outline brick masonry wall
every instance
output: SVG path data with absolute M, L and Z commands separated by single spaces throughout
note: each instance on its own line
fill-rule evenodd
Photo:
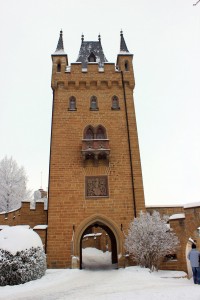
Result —
M 180 246 L 177 251 L 176 256 L 177 254 L 177 260 L 168 261 L 164 261 L 161 265 L 161 269 L 178 270 L 182 270 L 187 272 L 186 255 L 186 248 L 189 238 L 195 239 L 197 242 L 197 247 L 200 251 L 200 238 L 197 229 L 200 225 L 200 207 L 196 206 L 187 208 L 175 206 L 169 207 L 152 207 L 148 206 L 147 209 L 148 212 L 152 213 L 154 210 L 159 211 L 161 216 L 166 215 L 171 216 L 171 215 L 184 213 L 186 218 L 181 218 L 173 219 L 169 221 L 170 227 L 177 236 L 180 242 Z
M 114 221 L 120 229 L 122 225 L 125 232 L 134 216 L 134 209 L 127 132 L 123 91 L 121 77 L 121 73 L 115 70 L 114 64 L 106 64 L 103 72 L 99 72 L 97 64 L 89 64 L 87 73 L 83 73 L 79 64 L 72 65 L 70 73 L 56 73 L 56 60 L 62 59 L 57 57 L 53 59 L 52 85 L 54 92 L 54 102 L 52 126 L 51 155 L 49 196 L 48 229 L 48 240 L 47 249 L 49 266 L 66 267 L 71 267 L 71 250 L 72 228 L 77 226 L 87 218 L 95 214 L 104 215 Z M 134 173 L 134 187 L 136 207 L 136 211 L 145 210 L 141 168 L 133 98 L 134 77 L 132 70 L 125 74 L 126 93 L 132 157 L 132 162 Z M 87 125 L 97 126 L 99 123 L 106 128 L 110 147 L 110 160 L 108 165 L 101 164 L 97 167 L 91 164 L 85 166 L 82 161 L 81 152 L 83 132 Z M 109 197 L 105 198 L 85 199 L 85 176 L 99 176 L 108 175 Z M 94 94 L 97 98 L 99 111 L 90 111 L 90 99 Z M 119 97 L 120 110 L 111 110 L 111 100 L 114 95 Z M 70 95 L 76 97 L 77 111 L 68 111 Z M 128 57 L 130 65 L 132 65 L 131 58 Z M 63 70 L 65 69 L 64 58 L 63 59 Z M 122 55 L 121 60 L 125 59 Z

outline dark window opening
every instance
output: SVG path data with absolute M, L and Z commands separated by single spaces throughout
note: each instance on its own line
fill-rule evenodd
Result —
M 164 261 L 165 262 L 176 260 L 177 260 L 177 255 L 175 254 L 169 254 L 165 256 Z
M 124 67 L 125 65 L 125 71 L 129 71 L 129 65 L 127 61 L 126 60 Z
M 93 52 L 89 55 L 88 60 L 88 62 L 96 62 L 96 57 Z
M 57 65 L 57 72 L 61 72 L 61 64 L 59 62 Z

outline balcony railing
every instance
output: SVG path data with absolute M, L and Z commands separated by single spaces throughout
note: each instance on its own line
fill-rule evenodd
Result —
M 82 156 L 84 161 L 89 159 L 93 159 L 96 163 L 97 162 L 102 159 L 109 161 L 110 150 L 109 145 L 109 140 L 107 139 L 83 139 L 82 142 L 82 151 L 81 149 Z

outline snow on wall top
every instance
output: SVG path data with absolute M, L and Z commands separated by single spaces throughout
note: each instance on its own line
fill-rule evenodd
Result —
M 183 205 L 177 205 L 179 204 L 175 205 L 177 204 L 173 205 L 146 205 L 146 208 L 166 208 L 164 207 L 168 208 L 179 207 L 183 207 Z
M 184 208 L 191 208 L 196 207 L 200 207 L 200 202 L 196 202 L 192 203 L 189 203 L 184 205 Z
M 13 209 L 8 212 L 4 211 L 0 212 L 0 214 L 2 214 L 14 212 L 20 209 L 21 207 L 21 203 L 19 207 L 18 205 L 18 207 Z M 26 200 L 22 201 L 25 202 L 25 201 Z
M 48 225 L 37 225 L 32 228 L 34 229 L 47 229 Z
M 77 62 L 81 62 L 83 68 L 87 68 L 88 60 L 89 56 L 93 53 L 93 54 L 95 57 L 96 61 L 99 65 L 99 67 L 103 67 L 105 61 L 106 63 L 107 61 L 107 60 L 104 54 L 100 40 L 98 41 L 82 41 L 78 57 Z
M 172 220 L 185 218 L 185 214 L 183 213 L 179 213 L 181 214 L 174 214 L 169 217 L 169 220 Z
M 2 229 L 0 232 L 0 249 L 6 250 L 8 251 L 14 255 L 19 251 L 29 249 L 32 247 L 39 247 L 43 248 L 43 245 L 41 240 L 38 234 L 31 229 L 26 228 L 23 226 L 12 226 Z

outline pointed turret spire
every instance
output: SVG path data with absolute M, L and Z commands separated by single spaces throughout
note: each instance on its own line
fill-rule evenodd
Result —
M 56 50 L 56 51 L 63 50 L 64 50 L 63 41 L 62 35 L 63 33 L 61 29 L 60 34 L 60 35 Z
M 129 53 L 128 49 L 126 45 L 126 43 L 123 36 L 123 31 L 121 30 L 120 34 L 121 38 L 120 43 L 120 52 L 125 52 Z
M 56 50 L 54 54 L 65 54 L 64 50 L 63 39 L 63 32 L 61 29 L 60 34 Z

